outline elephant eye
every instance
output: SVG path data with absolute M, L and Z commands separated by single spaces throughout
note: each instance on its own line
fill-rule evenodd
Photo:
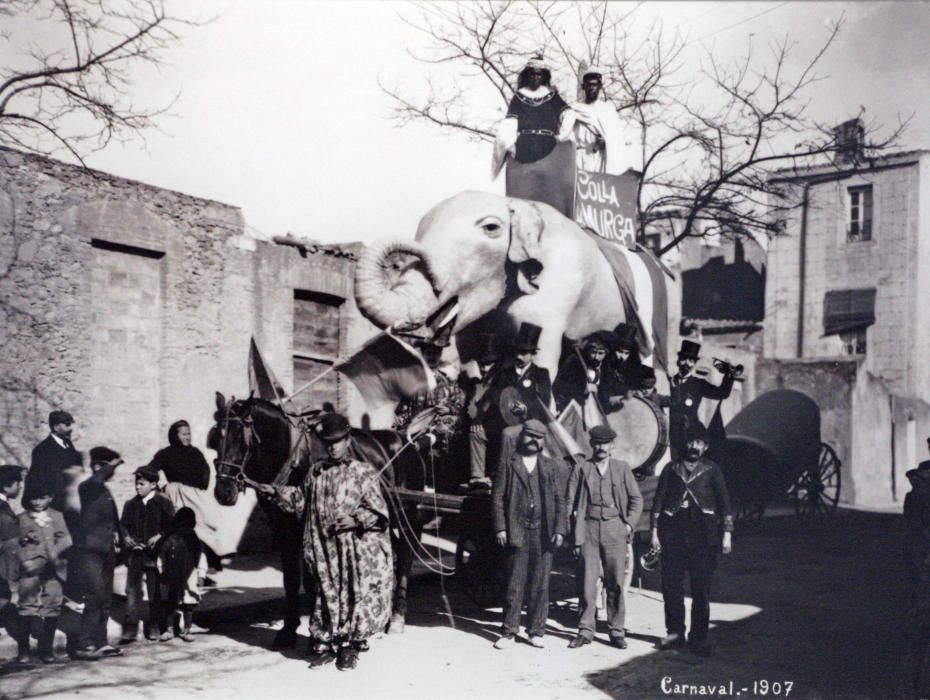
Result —
M 496 237 L 502 233 L 502 222 L 495 217 L 493 218 L 489 218 L 483 219 L 478 222 L 478 226 L 482 229 L 485 234 L 491 237 Z

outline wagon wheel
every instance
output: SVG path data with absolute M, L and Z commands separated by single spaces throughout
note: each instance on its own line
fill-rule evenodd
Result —
M 495 542 L 476 537 L 474 532 L 463 532 L 458 541 L 455 555 L 456 577 L 468 597 L 480 607 L 487 608 L 499 605 L 503 599 L 504 586 L 502 562 Z
M 810 529 L 819 529 L 825 526 L 830 516 L 835 513 L 838 503 L 841 484 L 840 461 L 832 447 L 823 442 L 814 447 L 805 462 L 809 465 L 792 488 L 792 494 L 797 515 L 804 526 Z

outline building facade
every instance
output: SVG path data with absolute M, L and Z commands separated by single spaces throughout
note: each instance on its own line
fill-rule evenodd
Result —
M 260 241 L 246 235 L 240 209 L 47 159 L 0 148 L 0 325 L 4 349 L 0 362 L 0 460 L 28 466 L 32 447 L 48 432 L 46 418 L 51 409 L 63 408 L 75 415 L 75 445 L 83 452 L 100 443 L 115 447 L 127 460 L 114 485 L 121 499 L 131 493 L 131 472 L 167 443 L 167 426 L 181 417 L 191 422 L 195 444 L 203 449 L 215 408 L 215 392 L 247 396 L 249 339 L 254 336 L 265 359 L 287 391 L 331 367 L 337 356 L 349 353 L 375 331 L 354 306 L 353 277 L 360 245 L 326 246 L 292 240 Z M 333 371 L 299 398 L 309 405 L 328 401 L 360 422 L 365 409 L 354 389 Z
M 769 246 L 765 301 L 764 357 L 772 362 L 766 383 L 773 386 L 807 382 L 799 377 L 806 371 L 821 374 L 833 367 L 841 382 L 852 382 L 843 392 L 826 394 L 815 387 L 832 385 L 830 381 L 810 382 L 815 400 L 829 404 L 835 415 L 824 429 L 844 463 L 842 501 L 871 506 L 899 506 L 909 487 L 903 473 L 925 456 L 924 440 L 930 432 L 930 265 L 930 151 L 911 151 L 877 159 L 774 172 L 773 179 L 801 203 L 784 221 L 784 234 L 774 237 Z

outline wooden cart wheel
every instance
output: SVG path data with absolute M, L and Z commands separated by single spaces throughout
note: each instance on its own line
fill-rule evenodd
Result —
M 823 442 L 814 447 L 806 462 L 809 465 L 801 475 L 791 491 L 795 506 L 796 513 L 802 524 L 809 529 L 819 529 L 825 526 L 836 510 L 839 499 L 841 483 L 840 461 L 832 447 Z
M 461 584 L 466 595 L 478 606 L 484 608 L 499 606 L 503 599 L 504 592 L 503 567 L 496 543 L 477 537 L 471 532 L 463 532 L 458 540 L 455 558 L 456 578 Z

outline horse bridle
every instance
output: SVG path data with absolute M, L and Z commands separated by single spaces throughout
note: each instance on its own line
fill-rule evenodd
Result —
M 246 448 L 241 463 L 235 463 L 221 458 L 215 461 L 217 480 L 222 479 L 235 481 L 237 490 L 243 492 L 246 484 L 244 470 L 251 456 L 253 445 L 261 442 L 260 438 L 254 428 L 254 421 L 250 416 L 246 418 L 232 413 L 232 407 L 236 400 L 232 396 L 219 423 L 222 435 L 219 454 L 225 455 L 226 451 L 228 430 L 227 425 L 234 422 L 241 424 L 243 428 L 243 438 Z

